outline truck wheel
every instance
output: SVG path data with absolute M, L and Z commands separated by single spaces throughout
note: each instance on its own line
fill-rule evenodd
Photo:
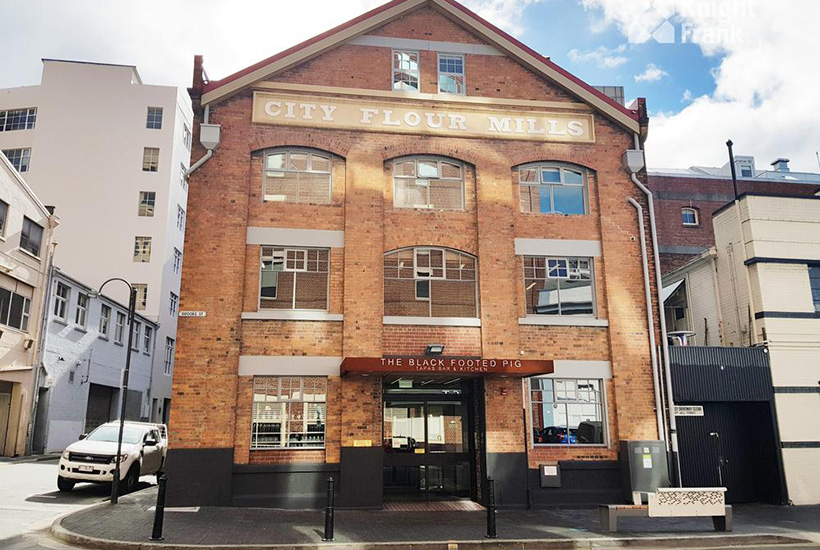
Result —
M 135 463 L 128 472 L 125 478 L 121 481 L 119 486 L 121 494 L 127 494 L 132 492 L 136 489 L 139 482 L 139 465 Z
M 61 476 L 58 476 L 57 481 L 57 487 L 60 492 L 70 492 L 74 487 L 76 482 L 72 480 L 67 479 Z

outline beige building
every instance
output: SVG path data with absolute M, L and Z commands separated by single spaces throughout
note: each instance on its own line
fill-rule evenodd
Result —
M 748 193 L 715 212 L 713 220 L 716 246 L 664 278 L 666 312 L 670 330 L 695 331 L 694 344 L 735 346 L 766 345 L 769 351 L 783 461 L 790 500 L 796 504 L 820 504 L 820 406 L 820 196 L 805 198 Z
M 37 383 L 39 361 L 37 356 L 43 316 L 43 303 L 52 255 L 52 232 L 59 220 L 39 200 L 7 158 L 0 153 L 0 456 L 25 455 L 34 394 Z

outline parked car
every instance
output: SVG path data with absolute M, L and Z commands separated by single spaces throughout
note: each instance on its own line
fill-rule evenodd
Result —
M 574 444 L 578 442 L 576 436 L 577 430 L 573 428 L 568 429 L 563 427 L 557 427 L 551 426 L 543 429 L 540 442 L 547 443 L 558 443 L 563 444 L 567 443 Z
M 57 487 L 61 491 L 71 491 L 77 482 L 105 483 L 113 481 L 120 423 L 114 420 L 100 426 L 88 434 L 81 435 L 78 441 L 68 446 L 61 456 L 58 467 Z M 141 475 L 161 475 L 167 452 L 167 427 L 163 424 L 156 424 L 126 421 L 124 425 L 120 461 L 120 491 L 126 493 L 135 490 Z

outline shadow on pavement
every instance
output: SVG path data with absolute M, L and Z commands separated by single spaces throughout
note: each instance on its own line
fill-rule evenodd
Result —
M 110 497 L 111 491 L 111 485 L 108 483 L 103 484 L 83 483 L 79 483 L 71 492 L 61 492 L 56 490 L 51 492 L 32 495 L 25 499 L 27 502 L 53 504 L 84 504 L 106 500 Z M 144 481 L 140 481 L 135 492 L 154 486 L 152 484 Z

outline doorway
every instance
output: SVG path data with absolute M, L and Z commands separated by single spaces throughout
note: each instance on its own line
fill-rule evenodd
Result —
M 384 388 L 383 448 L 384 452 L 383 482 L 385 500 L 442 500 L 468 498 L 475 493 L 475 464 L 471 382 L 458 379 L 395 377 L 385 377 Z

